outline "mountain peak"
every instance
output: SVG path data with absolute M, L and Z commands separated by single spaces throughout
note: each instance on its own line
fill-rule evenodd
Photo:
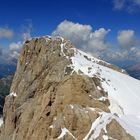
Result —
M 0 139 L 3 140 L 57 140 L 99 140 L 103 139 L 132 140 L 140 138 L 139 131 L 135 133 L 135 129 L 140 130 L 139 124 L 139 117 L 140 113 L 139 109 L 140 105 L 140 97 L 139 93 L 140 87 L 140 81 L 137 80 L 125 74 L 125 71 L 102 60 L 100 60 L 81 51 L 75 48 L 71 42 L 61 37 L 53 37 L 46 36 L 42 37 L 37 37 L 25 42 L 23 49 L 19 58 L 16 72 L 11 88 L 11 93 L 6 98 L 4 109 L 4 123 L 1 127 Z M 131 125 L 131 119 L 136 121 Z

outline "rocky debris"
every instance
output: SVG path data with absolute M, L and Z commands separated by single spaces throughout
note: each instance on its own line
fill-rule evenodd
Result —
M 1 127 L 0 134 L 0 140 L 83 140 L 87 140 L 86 136 L 89 132 L 91 128 L 93 123 L 100 117 L 101 112 L 105 112 L 110 114 L 108 95 L 102 88 L 100 83 L 100 79 L 96 77 L 89 77 L 86 75 L 74 72 L 71 66 L 72 62 L 72 58 L 75 53 L 75 49 L 73 45 L 68 41 L 60 37 L 51 38 L 49 37 L 43 37 L 39 38 L 35 38 L 25 43 L 21 54 L 18 61 L 17 70 L 12 83 L 11 92 L 12 94 L 6 97 L 6 100 L 4 108 L 4 123 Z M 96 137 L 96 139 L 101 140 L 103 139 L 104 134 L 116 139 L 120 140 L 119 138 L 121 137 L 125 140 L 131 140 L 135 139 L 132 136 L 128 135 L 126 131 L 121 127 L 117 121 L 113 120 L 107 124 L 107 128 L 106 133 L 99 131 L 99 136 Z M 96 129 L 91 132 L 91 136 Z M 106 100 L 101 100 L 102 97 Z
M 102 61 L 98 61 L 100 62 L 97 64 L 99 64 L 106 67 L 110 68 L 117 71 L 121 73 L 128 74 L 126 70 L 122 69 L 119 68 L 119 67 L 112 64 L 107 63 Z

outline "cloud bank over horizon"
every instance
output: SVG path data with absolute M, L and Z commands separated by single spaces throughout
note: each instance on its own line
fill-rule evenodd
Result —
M 95 29 L 90 25 L 88 25 L 77 23 L 72 22 L 72 21 L 65 20 L 60 23 L 52 33 L 52 36 L 56 36 L 58 35 L 63 37 L 71 41 L 77 48 L 89 53 L 95 56 L 96 57 L 103 59 L 109 62 L 116 62 L 133 61 L 135 62 L 140 61 L 140 38 L 137 37 L 135 31 L 131 29 L 124 30 L 120 30 L 117 32 L 116 39 L 116 43 L 110 43 L 108 36 L 111 32 L 111 31 L 112 30 L 103 28 Z M 0 46 L 0 57 L 1 63 L 15 63 L 17 59 L 22 48 L 23 44 L 26 40 L 31 38 L 32 26 L 32 24 L 28 25 L 21 34 L 21 41 L 15 42 L 11 42 L 7 48 Z M 3 37 L 7 38 L 8 39 L 14 36 L 14 31 L 10 29 L 7 32 Z M 11 35 L 9 31 L 13 31 Z

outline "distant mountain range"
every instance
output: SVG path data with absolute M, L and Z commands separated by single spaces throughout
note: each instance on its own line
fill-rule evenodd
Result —
M 137 63 L 137 64 L 129 66 L 125 68 L 129 75 L 135 78 L 140 80 L 140 63 Z
M 16 69 L 16 65 L 12 65 L 8 64 L 9 65 L 5 64 L 0 64 L 0 78 L 7 77 L 9 75 L 10 75 L 14 74 Z

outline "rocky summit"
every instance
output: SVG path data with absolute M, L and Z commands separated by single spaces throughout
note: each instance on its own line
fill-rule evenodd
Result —
M 93 57 L 75 48 L 71 42 L 61 37 L 53 37 L 46 36 L 35 38 L 25 42 L 23 49 L 19 58 L 16 72 L 11 87 L 10 93 L 6 98 L 3 113 L 3 123 L 0 128 L 0 140 L 139 140 L 140 138 L 140 93 L 139 95 L 140 87 L 140 82 L 126 74 L 125 70 L 119 68 L 106 62 Z

